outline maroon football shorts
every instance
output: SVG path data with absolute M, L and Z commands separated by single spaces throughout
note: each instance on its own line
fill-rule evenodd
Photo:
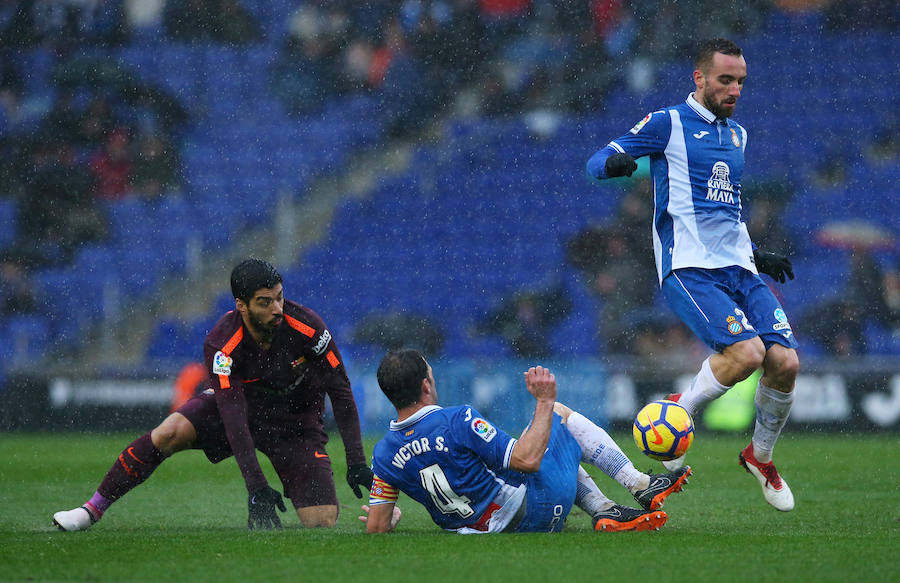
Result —
M 291 500 L 295 508 L 324 505 L 338 505 L 337 497 L 330 460 L 326 454 L 325 443 L 319 432 L 310 437 L 282 432 L 276 435 L 251 426 L 251 432 L 257 449 L 267 456 L 282 483 L 285 496 Z M 212 463 L 217 463 L 233 455 L 213 393 L 203 392 L 189 400 L 176 411 L 186 417 L 195 428 L 198 437 L 192 448 L 202 450 Z

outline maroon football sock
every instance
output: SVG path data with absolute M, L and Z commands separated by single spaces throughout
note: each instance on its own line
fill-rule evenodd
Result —
M 168 456 L 155 447 L 151 441 L 150 432 L 138 438 L 125 448 L 108 472 L 97 489 L 98 493 L 111 502 L 116 500 L 144 481 Z

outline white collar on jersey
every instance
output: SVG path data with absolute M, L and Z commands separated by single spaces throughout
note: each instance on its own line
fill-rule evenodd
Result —
M 424 406 L 409 417 L 400 422 L 394 421 L 390 421 L 390 430 L 394 431 L 403 429 L 415 423 L 428 414 L 435 410 L 441 409 L 441 407 L 437 405 L 431 405 L 429 406 Z
M 699 115 L 710 124 L 715 123 L 717 119 L 715 115 L 697 101 L 694 97 L 694 93 L 690 93 L 686 100 L 687 104 Z

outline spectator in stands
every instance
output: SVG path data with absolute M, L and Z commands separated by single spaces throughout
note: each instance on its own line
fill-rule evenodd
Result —
M 16 314 L 33 313 L 37 307 L 34 290 L 25 263 L 22 258 L 6 252 L 0 260 L 0 316 L 7 316 Z
M 674 371 L 692 372 L 700 366 L 708 353 L 706 348 L 690 331 L 684 324 L 669 312 L 656 311 L 645 315 L 643 319 L 634 324 L 634 339 L 631 343 L 631 354 L 640 359 L 644 360 L 647 366 Z
M 835 0 L 825 3 L 824 9 L 827 26 L 830 30 L 837 31 L 857 32 L 864 30 L 882 30 L 895 33 L 900 23 L 900 15 L 897 10 L 897 3 L 893 0 Z
M 109 100 L 105 94 L 97 92 L 92 97 L 85 111 L 81 114 L 77 136 L 73 142 L 82 145 L 92 147 L 99 147 L 115 128 L 116 120 Z M 48 120 L 51 124 L 53 120 Z
M 472 79 L 484 55 L 484 33 L 477 3 L 471 0 L 405 0 L 400 9 L 401 23 L 413 51 L 436 76 L 452 86 Z
M 749 211 L 747 221 L 747 227 L 752 240 L 760 247 L 766 249 L 772 249 L 789 256 L 794 254 L 793 238 L 789 235 L 782 220 L 785 213 L 785 208 L 794 195 L 793 188 L 787 181 L 772 181 L 748 184 L 744 189 L 742 195 L 748 202 Z
M 863 313 L 861 308 L 856 302 L 849 299 L 842 298 L 826 302 L 817 306 L 812 310 L 807 312 L 806 319 L 808 323 L 808 336 L 813 340 L 830 356 L 841 358 L 847 358 L 864 355 L 867 351 L 863 322 Z
M 634 322 L 642 320 L 655 311 L 653 304 L 658 286 L 648 247 L 650 238 L 646 236 L 647 224 L 652 210 L 649 205 L 650 182 L 645 178 L 636 181 L 623 197 L 616 217 L 610 223 L 587 228 L 567 243 L 567 260 L 586 275 L 590 289 L 602 302 L 600 317 L 601 336 L 605 339 L 607 351 L 617 353 L 632 353 L 635 337 Z
M 327 25 L 322 23 L 324 16 L 314 12 L 316 7 L 305 5 L 293 18 L 290 32 L 270 73 L 270 86 L 273 92 L 282 102 L 289 114 L 305 114 L 319 109 L 329 99 L 341 93 L 345 84 L 342 80 L 340 65 L 343 28 L 339 25 Z
M 51 109 L 44 118 L 41 124 L 46 132 L 51 132 L 55 134 L 56 139 L 77 147 L 87 144 L 86 137 L 82 132 L 83 113 L 76 108 L 74 92 L 67 88 L 59 91 Z
M 383 44 L 377 49 L 374 55 L 372 72 L 377 75 L 381 71 L 381 78 L 376 92 L 389 135 L 401 136 L 417 129 L 426 119 L 427 115 L 434 110 L 437 82 L 432 73 L 410 49 L 398 19 L 393 18 L 385 23 Z
M 33 249 L 34 262 L 39 265 L 58 265 L 68 263 L 79 246 L 85 242 L 102 240 L 106 235 L 106 223 L 92 196 L 92 178 L 87 169 L 77 163 L 72 147 L 57 140 L 51 135 L 39 135 L 28 148 L 28 165 L 24 179 L 24 188 L 19 204 L 19 230 L 23 238 L 22 247 Z
M 816 306 L 807 312 L 806 317 L 812 338 L 830 355 L 844 358 L 867 354 L 870 349 L 867 326 L 887 329 L 891 328 L 891 319 L 897 315 L 889 306 L 891 278 L 887 277 L 870 251 L 861 245 L 850 249 L 850 271 L 845 289 L 839 297 Z
M 245 45 L 253 43 L 263 38 L 259 25 L 250 13 L 236 0 L 219 0 L 216 26 L 212 35 L 214 40 L 223 43 L 233 45 Z
M 481 321 L 476 327 L 477 332 L 485 334 L 498 334 L 508 342 L 515 355 L 523 358 L 546 357 L 553 354 L 550 338 L 554 326 L 560 322 L 571 310 L 571 301 L 563 288 L 555 288 L 544 291 L 523 291 L 516 294 Z
M 18 109 L 24 85 L 23 79 L 16 65 L 15 60 L 7 50 L 0 50 L 0 134 L 8 132 L 7 126 L 14 124 L 18 115 Z
M 375 346 L 385 350 L 395 350 L 403 348 L 414 348 L 420 350 L 425 354 L 435 356 L 441 353 L 444 343 L 444 335 L 439 324 L 426 317 L 402 311 L 370 314 L 362 319 L 354 331 L 353 340 L 358 343 Z
M 123 197 L 128 193 L 132 178 L 133 167 L 129 136 L 124 128 L 118 128 L 109 135 L 101 151 L 97 153 L 91 161 L 90 168 L 95 180 L 94 194 L 101 199 L 118 199 Z
M 848 162 L 843 151 L 836 145 L 832 145 L 825 148 L 825 150 L 819 158 L 818 164 L 813 168 L 810 178 L 810 183 L 814 186 L 821 189 L 836 189 L 842 187 L 847 183 L 849 173 Z
M 131 187 L 132 192 L 145 199 L 156 199 L 168 193 L 180 189 L 180 162 L 178 153 L 173 143 L 160 133 L 153 133 L 140 138 L 137 152 L 134 159 Z
M 897 137 L 900 132 L 900 125 L 896 123 L 875 131 L 872 141 L 865 147 L 863 151 L 867 161 L 876 166 L 884 166 L 895 165 L 900 157 L 900 138 Z
M 174 2 L 167 2 L 163 18 L 168 38 L 183 42 L 213 42 L 242 45 L 251 43 L 261 39 L 261 32 L 258 24 L 250 13 L 245 10 L 236 0 L 186 0 Z
M 186 0 L 174 2 L 166 2 L 163 17 L 166 32 L 169 39 L 182 42 L 199 42 L 211 40 L 212 31 L 215 26 L 215 3 L 211 0 Z
M 882 284 L 884 305 L 885 311 L 883 315 L 883 320 L 893 335 L 900 339 L 900 270 L 895 266 L 885 270 Z

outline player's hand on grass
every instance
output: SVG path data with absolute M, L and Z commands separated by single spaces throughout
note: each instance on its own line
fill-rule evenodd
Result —
M 393 506 L 392 513 L 390 523 L 389 530 L 393 530 L 402 518 L 402 512 L 396 504 Z M 358 517 L 361 522 L 366 523 L 368 522 L 368 516 L 370 512 L 370 507 L 367 505 L 362 505 L 361 507 L 365 515 Z
M 605 171 L 607 176 L 611 178 L 625 176 L 630 177 L 637 168 L 637 165 L 633 157 L 627 153 L 616 153 L 607 158 L 605 165 Z
M 276 507 L 282 512 L 286 512 L 286 507 L 281 493 L 267 485 L 265 488 L 250 493 L 248 500 L 249 513 L 248 522 L 248 529 L 254 529 L 259 528 L 263 529 L 282 528 L 282 524 L 278 515 L 275 511 Z
M 786 255 L 782 255 L 770 252 L 766 252 L 758 250 L 754 250 L 754 261 L 758 271 L 768 275 L 780 283 L 785 283 L 786 277 L 793 281 L 794 275 L 791 261 Z
M 346 479 L 348 484 L 358 499 L 362 499 L 362 493 L 359 486 L 364 487 L 366 492 L 371 489 L 374 475 L 370 467 L 364 464 L 352 464 L 348 467 Z

